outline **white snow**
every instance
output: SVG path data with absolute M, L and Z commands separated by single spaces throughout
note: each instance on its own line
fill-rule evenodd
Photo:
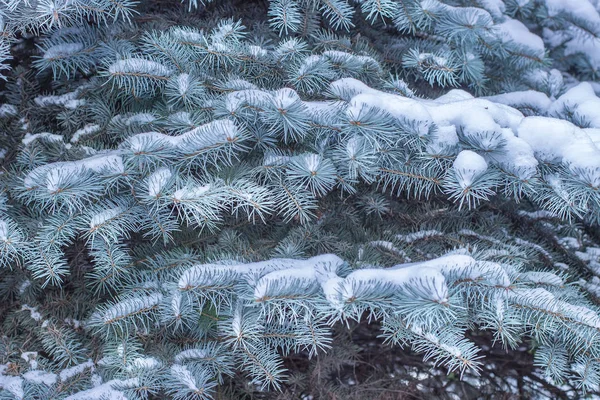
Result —
M 533 219 L 549 219 L 556 218 L 556 214 L 546 210 L 538 210 L 533 212 L 523 211 L 525 210 L 521 210 L 517 213 L 520 215 L 526 216 Z
M 5 365 L 0 365 L 0 388 L 4 389 L 12 394 L 18 399 L 23 399 L 24 394 L 23 383 L 23 379 L 18 376 L 4 375 L 9 366 Z
M 73 135 L 70 141 L 72 143 L 76 143 L 83 137 L 96 133 L 100 131 L 100 126 L 96 124 L 87 124 L 82 128 L 73 133 Z
M 596 329 L 600 329 L 600 316 L 595 312 L 583 306 L 576 306 L 556 298 L 553 294 L 542 288 L 520 288 L 508 293 L 509 299 L 515 303 L 537 308 L 542 308 L 553 314 L 574 320 L 582 324 L 587 325 Z
M 65 58 L 71 56 L 76 53 L 82 50 L 85 46 L 81 43 L 62 43 L 50 47 L 44 52 L 43 59 L 56 59 Z
M 402 257 L 405 261 L 409 262 L 411 261 L 409 257 L 407 256 L 406 252 L 402 250 L 397 248 L 392 242 L 380 240 L 376 240 L 378 241 L 371 241 L 369 244 L 374 247 L 377 247 L 382 248 L 398 256 Z
M 600 25 L 600 17 L 597 10 L 595 8 L 588 0 L 545 0 L 546 5 L 550 16 L 556 16 L 562 14 L 569 14 L 577 18 L 588 21 L 592 24 Z
M 37 307 L 32 307 L 26 304 L 23 304 L 21 308 L 22 311 L 29 311 L 30 313 L 31 318 L 38 322 L 42 319 L 42 315 L 37 311 Z
M 153 357 L 138 357 L 132 360 L 131 366 L 127 368 L 128 371 L 132 371 L 135 369 L 144 369 L 148 370 L 160 368 L 162 364 L 159 360 Z
M 123 213 L 126 209 L 120 206 L 116 206 L 118 207 L 109 208 L 102 211 L 93 215 L 91 219 L 89 224 L 90 230 L 92 230 L 112 219 Z
M 54 189 L 61 177 L 71 173 L 76 173 L 87 169 L 97 173 L 104 172 L 102 173 L 119 174 L 124 172 L 124 165 L 119 151 L 109 151 L 111 152 L 101 153 L 90 157 L 75 161 L 49 163 L 38 167 L 31 171 L 24 179 L 24 186 L 29 189 L 39 185 L 44 185 L 50 190 Z
M 177 364 L 171 365 L 171 371 L 172 375 L 177 377 L 178 380 L 186 385 L 191 391 L 195 392 L 200 389 L 197 387 L 195 379 L 192 373 L 185 366 Z
M 112 118 L 118 121 L 122 121 L 126 126 L 136 125 L 140 125 L 149 124 L 157 120 L 157 117 L 150 113 L 134 113 L 136 114 L 129 115 L 125 117 L 119 115 Z
M 56 374 L 39 370 L 31 370 L 22 375 L 25 379 L 33 382 L 39 384 L 44 384 L 48 386 L 51 386 L 56 383 L 57 379 L 57 375 Z
M 211 185 L 206 185 L 202 186 L 186 186 L 182 188 L 175 191 L 172 196 L 174 202 L 179 203 L 200 198 L 206 195 L 209 190 L 211 189 Z
M 362 298 L 382 295 L 375 290 L 388 290 L 392 294 L 410 286 L 412 293 L 429 300 L 442 303 L 447 301 L 448 290 L 445 279 L 468 279 L 496 286 L 509 287 L 511 282 L 505 269 L 501 264 L 484 261 L 475 261 L 471 256 L 457 252 L 437 258 L 422 262 L 399 264 L 390 268 L 366 268 L 354 270 L 345 277 L 338 275 L 340 268 L 344 263 L 339 257 L 329 254 L 313 257 L 306 260 L 276 259 L 246 264 L 200 264 L 187 269 L 180 276 L 177 288 L 181 291 L 209 288 L 213 285 L 234 287 L 237 282 L 245 280 L 254 287 L 254 299 L 258 301 L 267 301 L 281 293 L 287 295 L 306 295 L 320 290 L 332 307 L 340 309 L 349 301 L 355 298 Z M 181 359 L 193 355 L 181 352 Z M 380 242 L 385 247 L 387 242 Z M 215 276 L 221 277 L 215 281 Z
M 8 225 L 4 220 L 0 220 L 0 240 L 6 242 L 8 238 Z
M 439 271 L 445 276 L 459 276 L 463 279 L 470 279 L 475 281 L 485 279 L 495 285 L 506 287 L 510 285 L 510 280 L 503 267 L 497 263 L 485 261 L 476 261 L 470 256 L 462 254 L 448 254 L 444 256 L 423 262 L 408 264 L 400 264 L 391 268 L 398 269 L 410 267 L 413 268 L 418 267 L 435 269 Z
M 0 118 L 3 118 L 16 115 L 18 112 L 17 108 L 15 106 L 8 104 L 1 104 L 0 107 Z
M 600 98 L 597 97 L 590 83 L 583 82 L 571 88 L 561 96 L 549 107 L 548 111 L 550 115 L 554 114 L 563 115 L 563 110 L 566 106 L 578 114 L 590 123 L 590 127 L 595 128 L 600 128 Z M 600 43 L 595 51 L 600 54 Z
M 536 56 L 542 58 L 545 52 L 543 40 L 539 36 L 532 33 L 529 30 L 523 23 L 517 20 L 508 18 L 503 22 L 495 26 L 500 31 L 498 35 L 503 42 L 512 42 L 518 45 L 520 45 L 532 50 Z
M 147 132 L 138 134 L 133 136 L 128 139 L 128 145 L 130 150 L 134 153 L 143 153 L 148 146 L 158 144 L 176 149 L 187 154 L 192 154 L 208 147 L 229 142 L 233 142 L 240 135 L 237 126 L 230 120 L 222 119 L 224 120 L 217 120 L 193 129 L 178 136 L 171 136 L 156 132 Z
M 477 4 L 479 5 L 490 13 L 494 19 L 500 19 L 503 17 L 505 10 L 505 3 L 501 0 L 478 0 Z
M 456 135 L 459 126 L 466 137 L 484 132 L 497 133 L 504 142 L 504 147 L 499 154 L 485 155 L 485 162 L 496 164 L 523 179 L 528 179 L 535 174 L 538 163 L 530 146 L 514 134 L 524 117 L 519 111 L 511 107 L 480 98 L 476 99 L 465 91 L 454 89 L 434 100 L 412 99 L 375 90 L 352 78 L 344 78 L 330 84 L 330 90 L 334 95 L 348 99 L 350 93 L 349 105 L 346 112 L 350 115 L 356 115 L 364 107 L 374 107 L 384 110 L 396 118 L 417 121 L 420 135 L 426 136 L 430 125 L 435 122 L 439 133 L 434 136 L 428 146 L 430 151 L 435 153 L 456 145 L 458 141 Z M 304 102 L 312 113 L 313 102 Z M 332 107 L 331 103 L 320 105 L 320 107 Z
M 456 147 L 459 143 L 459 139 L 457 134 L 455 125 L 448 125 L 446 126 L 442 126 L 437 129 L 435 137 L 435 140 L 430 141 L 427 146 L 428 153 L 436 154 L 442 154 L 449 149 Z
M 349 274 L 339 285 L 340 303 L 347 302 L 359 296 L 360 293 L 366 293 L 370 287 L 371 292 L 379 286 L 391 285 L 399 290 L 406 286 L 422 288 L 423 296 L 427 296 L 430 300 L 442 303 L 447 301 L 447 289 L 444 276 L 438 269 L 420 265 L 418 264 L 407 264 L 388 269 L 374 268 L 367 268 L 356 270 Z
M 463 150 L 458 155 L 453 164 L 453 168 L 457 172 L 461 187 L 466 188 L 470 186 L 476 178 L 483 174 L 488 169 L 488 165 L 484 158 L 475 152 L 468 150 Z
M 37 360 L 38 353 L 36 352 L 30 351 L 32 352 L 24 352 L 21 354 L 21 358 L 30 364 L 31 368 L 33 369 L 37 369 L 38 365 Z
M 576 111 L 591 123 L 593 127 L 600 126 L 600 100 L 596 97 L 590 84 L 583 83 L 573 88 L 553 103 L 543 93 L 531 91 L 500 95 L 488 98 L 496 103 L 483 99 L 475 99 L 464 91 L 454 90 L 435 100 L 416 100 L 377 91 L 368 87 L 361 82 L 346 77 L 331 84 L 331 92 L 342 97 L 348 97 L 348 92 L 352 95 L 347 112 L 354 115 L 363 107 L 378 107 L 398 118 L 407 118 L 420 121 L 421 131 L 425 136 L 427 127 L 433 122 L 438 126 L 438 133 L 429 145 L 429 150 L 434 152 L 457 145 L 456 127 L 461 126 L 463 133 L 467 136 L 483 132 L 496 132 L 505 143 L 501 154 L 483 155 L 486 163 L 494 163 L 524 179 L 530 178 L 536 171 L 538 161 L 535 156 L 544 162 L 562 162 L 573 167 L 597 169 L 600 164 L 597 149 L 590 135 L 600 142 L 600 135 L 591 130 L 582 130 L 567 122 L 545 117 L 524 117 L 517 110 L 499 103 L 506 103 L 511 105 L 535 107 L 550 114 L 561 111 L 565 103 L 577 108 Z M 478 163 L 472 167 L 477 171 L 482 171 L 483 163 L 474 156 L 470 160 Z M 307 107 L 312 111 L 310 102 L 306 102 Z
M 62 370 L 59 375 L 60 381 L 65 381 L 73 377 L 82 373 L 87 369 L 94 369 L 94 365 L 93 360 L 89 359 L 85 362 L 66 369 Z
M 19 287 L 19 294 L 23 294 L 28 287 L 31 286 L 31 281 L 29 280 L 25 280 Z
M 64 107 L 68 109 L 74 109 L 85 104 L 86 103 L 85 99 L 76 99 L 78 98 L 80 91 L 85 87 L 81 86 L 75 91 L 71 92 L 61 95 L 39 96 L 34 99 L 34 101 L 37 105 L 41 107 L 45 107 L 53 105 L 60 106 Z
M 138 378 L 131 378 L 126 380 L 121 380 L 115 379 L 98 385 L 90 389 L 78 392 L 65 398 L 65 400 L 104 400 L 108 399 L 113 400 L 128 400 L 124 393 L 113 388 L 113 386 L 120 385 L 138 385 Z
M 529 282 L 537 284 L 544 284 L 556 286 L 560 286 L 564 285 L 563 279 L 556 275 L 552 273 L 546 272 L 542 272 L 531 271 L 525 272 L 520 274 L 519 277 L 522 281 Z
M 172 175 L 171 171 L 167 168 L 160 168 L 154 172 L 149 176 L 147 180 L 148 188 L 148 196 L 153 197 L 158 197 L 166 183 L 171 179 Z
M 177 76 L 177 87 L 178 91 L 181 96 L 185 96 L 190 88 L 191 83 L 192 83 L 190 75 L 186 73 L 182 73 Z
M 42 132 L 44 133 L 39 133 L 35 134 L 27 133 L 26 134 L 22 140 L 22 143 L 27 146 L 28 145 L 34 141 L 39 139 L 43 139 L 50 142 L 62 142 L 64 138 L 62 135 L 53 134 L 48 132 Z
M 442 236 L 446 236 L 443 232 L 436 230 L 423 230 L 407 234 L 400 234 L 396 235 L 396 238 L 406 243 L 409 243 L 431 237 Z
M 260 278 L 255 285 L 254 294 L 254 298 L 258 300 L 270 296 L 274 289 L 278 293 L 285 293 L 292 285 L 294 292 L 302 294 L 312 292 L 319 285 L 319 280 L 324 281 L 337 276 L 334 271 L 341 260 L 335 260 L 335 263 L 317 260 L 312 258 L 303 263 L 297 263 L 293 267 L 275 271 L 268 273 Z
M 180 276 L 178 287 L 181 290 L 188 290 L 193 288 L 210 286 L 214 278 L 214 274 L 219 272 L 223 276 L 229 276 L 232 283 L 244 277 L 252 275 L 261 276 L 264 283 L 273 278 L 281 277 L 281 275 L 271 275 L 269 274 L 281 270 L 295 270 L 295 273 L 305 276 L 309 275 L 316 279 L 320 279 L 319 275 L 329 276 L 331 272 L 336 270 L 344 262 L 338 257 L 331 254 L 325 254 L 304 260 L 284 259 L 271 259 L 266 261 L 244 264 L 223 265 L 219 264 L 204 264 L 196 265 L 184 271 Z
M 210 353 L 203 349 L 187 349 L 177 354 L 174 359 L 174 362 L 180 364 L 188 360 L 203 359 L 209 357 Z
M 117 303 L 110 307 L 102 313 L 102 316 L 96 315 L 94 317 L 100 317 L 102 322 L 106 324 L 123 317 L 130 315 L 130 313 L 140 310 L 148 310 L 157 306 L 162 299 L 162 294 L 158 293 L 153 293 L 149 295 L 130 298 Z
M 553 118 L 533 116 L 524 118 L 518 129 L 518 134 L 521 139 L 525 140 L 534 151 L 537 158 L 544 162 L 556 163 L 561 162 L 574 168 L 592 168 L 600 172 L 600 151 L 586 133 L 581 129 L 567 121 Z M 599 175 L 596 180 L 600 180 Z
M 517 91 L 486 97 L 484 98 L 496 103 L 498 103 L 513 107 L 519 108 L 524 107 L 531 108 L 537 112 L 544 113 L 549 109 L 553 102 L 548 97 L 545 93 L 532 90 L 528 90 L 526 91 Z
M 116 76 L 121 75 L 125 75 L 135 73 L 143 73 L 160 77 L 166 77 L 172 74 L 171 69 L 157 62 L 139 58 L 130 58 L 119 60 L 110 65 L 108 69 L 109 73 Z

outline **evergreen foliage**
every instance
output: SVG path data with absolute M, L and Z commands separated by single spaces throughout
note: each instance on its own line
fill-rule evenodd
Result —
M 456 394 L 476 399 L 504 392 L 525 396 L 575 398 L 598 393 L 600 382 L 600 147 L 598 60 L 591 48 L 600 41 L 600 4 L 552 0 L 462 1 L 278 1 L 262 3 L 173 4 L 102 1 L 55 2 L 3 1 L 5 40 L 12 41 L 13 65 L 7 71 L 0 116 L 0 147 L 5 148 L 0 200 L 0 309 L 0 399 L 97 399 L 330 398 L 368 398 L 364 391 L 376 385 L 392 394 L 398 387 L 422 398 Z M 344 375 L 371 346 L 407 349 L 398 359 L 353 381 Z M 443 387 L 412 385 L 423 373 L 445 375 Z M 502 370 L 512 358 L 516 366 L 528 372 Z

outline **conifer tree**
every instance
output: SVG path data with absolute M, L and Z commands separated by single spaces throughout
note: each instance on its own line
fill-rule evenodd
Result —
M 399 393 L 421 398 L 493 398 L 503 392 L 526 398 L 580 398 L 600 394 L 600 103 L 595 46 L 600 44 L 600 4 L 591 0 L 384 0 L 273 0 L 265 3 L 92 1 L 17 0 L 2 2 L 5 78 L 0 116 L 3 173 L 0 178 L 0 399 L 196 399 L 402 398 Z

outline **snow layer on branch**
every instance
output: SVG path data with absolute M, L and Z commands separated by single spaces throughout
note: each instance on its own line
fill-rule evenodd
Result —
M 586 307 L 573 305 L 561 300 L 557 299 L 553 294 L 546 290 L 541 288 L 528 288 L 526 289 L 516 289 L 512 292 L 507 293 L 510 299 L 514 303 L 529 307 L 544 310 L 561 318 L 574 320 L 581 324 L 589 326 L 595 329 L 600 329 L 600 316 L 590 309 Z
M 265 279 L 261 285 L 266 284 L 269 274 L 281 270 L 292 270 L 294 274 L 311 274 L 311 272 L 304 272 L 312 269 L 321 268 L 322 272 L 328 273 L 335 270 L 344 263 L 339 257 L 329 254 L 325 254 L 305 260 L 283 259 L 273 259 L 265 261 L 245 264 L 222 265 L 220 264 L 201 264 L 192 267 L 183 272 L 179 279 L 178 286 L 179 290 L 188 290 L 192 288 L 203 287 L 207 287 L 212 285 L 216 274 L 223 276 L 229 275 L 232 283 L 240 279 L 244 276 L 250 277 L 252 275 L 258 276 Z M 272 275 L 271 278 L 281 277 L 281 275 Z M 316 272 L 312 277 L 317 278 Z
M 77 143 L 81 138 L 91 134 L 98 133 L 96 132 L 100 131 L 100 126 L 96 124 L 87 124 L 87 125 L 73 133 L 72 137 L 70 141 L 72 143 Z
M 551 16 L 557 16 L 565 13 L 577 18 L 588 21 L 592 24 L 600 24 L 600 16 L 592 3 L 587 0 L 544 0 L 548 9 L 548 14 Z
M 564 55 L 569 56 L 577 54 L 583 54 L 595 70 L 600 69 L 600 38 L 592 39 L 579 35 L 574 35 L 574 38 L 568 41 L 565 45 Z M 558 38 L 562 37 L 558 34 L 554 35 Z M 591 83 L 592 84 L 598 84 L 595 82 Z
M 455 89 L 435 100 L 412 99 L 375 90 L 352 78 L 345 78 L 331 83 L 331 92 L 343 98 L 346 93 L 354 94 L 350 102 L 350 109 L 355 112 L 363 107 L 375 107 L 386 111 L 396 118 L 419 121 L 421 135 L 427 135 L 428 129 L 432 123 L 436 125 L 440 134 L 431 138 L 430 150 L 441 149 L 448 146 L 457 144 L 456 132 L 460 128 L 464 135 L 479 140 L 481 133 L 498 135 L 504 143 L 503 151 L 493 157 L 484 155 L 486 162 L 497 164 L 523 179 L 528 179 L 535 173 L 538 163 L 531 148 L 521 139 L 514 134 L 524 117 L 522 113 L 514 108 L 482 99 L 475 98 L 465 91 Z
M 556 100 L 548 109 L 550 116 L 555 114 L 560 115 L 564 114 L 564 108 L 578 114 L 586 120 L 592 128 L 600 128 L 600 98 L 597 97 L 590 83 L 584 82 L 570 89 Z M 600 54 L 600 42 L 594 52 Z
M 37 106 L 44 107 L 55 105 L 56 106 L 61 106 L 70 109 L 74 109 L 85 104 L 86 103 L 85 99 L 77 99 L 81 90 L 83 86 L 78 88 L 78 90 L 61 95 L 41 96 L 36 97 L 34 100 Z
M 5 371 L 8 369 L 7 365 L 0 365 L 0 389 L 4 389 L 12 394 L 18 399 L 23 399 L 24 394 L 23 385 L 23 378 L 16 376 L 5 375 Z
M 231 142 L 238 137 L 240 133 L 237 127 L 232 121 L 223 119 L 224 120 L 217 120 L 193 129 L 178 136 L 171 136 L 156 132 L 147 132 L 138 134 L 129 138 L 128 142 L 129 149 L 135 153 L 143 152 L 148 145 L 159 143 L 187 153 L 191 153 L 200 149 L 220 143 Z
M 120 59 L 109 66 L 108 70 L 112 75 L 143 73 L 164 77 L 173 73 L 169 68 L 157 62 L 139 58 Z
M 487 99 L 495 103 L 498 103 L 513 107 L 524 107 L 531 108 L 538 112 L 546 113 L 553 103 L 552 102 L 545 93 L 532 90 L 528 90 L 526 91 L 519 91 L 506 93 L 493 96 L 485 97 Z
M 46 59 L 53 59 L 66 58 L 82 50 L 84 47 L 83 43 L 60 43 L 62 44 L 55 45 L 48 48 L 44 53 L 43 58 Z
M 510 280 L 503 268 L 498 264 L 476 262 L 471 256 L 460 254 L 451 254 L 423 262 L 400 264 L 387 269 L 375 268 L 356 269 L 345 278 L 338 277 L 330 279 L 322 284 L 323 291 L 333 307 L 340 307 L 346 302 L 356 298 L 361 299 L 381 296 L 386 290 L 393 295 L 406 290 L 413 296 L 418 296 L 431 301 L 443 303 L 447 301 L 448 289 L 446 283 L 446 278 L 457 279 L 487 280 L 491 285 L 510 286 Z
M 48 386 L 51 386 L 56 383 L 57 379 L 57 375 L 53 373 L 47 372 L 40 370 L 31 370 L 22 375 L 27 380 L 39 384 L 44 384 Z
M 454 162 L 453 165 L 454 170 L 458 172 L 460 176 L 460 183 L 464 188 L 468 187 L 473 183 L 474 179 L 484 173 L 488 169 L 488 165 L 484 158 L 478 154 L 470 150 L 464 150 L 459 153 Z
M 94 365 L 93 360 L 89 359 L 85 362 L 66 369 L 62 370 L 59 375 L 60 380 L 64 382 L 65 381 L 73 377 L 82 373 L 87 369 L 94 369 Z
M 297 295 L 304 296 L 322 293 L 332 307 L 339 308 L 353 299 L 366 300 L 383 296 L 395 296 L 401 293 L 435 302 L 443 303 L 447 301 L 448 290 L 446 280 L 469 279 L 479 282 L 484 281 L 492 285 L 508 287 L 511 282 L 503 267 L 499 264 L 491 262 L 478 262 L 468 255 L 462 254 L 451 254 L 424 262 L 401 264 L 387 269 L 377 268 L 367 268 L 355 270 L 346 276 L 342 273 L 344 262 L 338 257 L 329 253 L 304 260 L 276 259 L 246 264 L 203 264 L 194 266 L 182 272 L 178 284 L 178 290 L 207 290 L 213 287 L 234 287 L 236 283 L 244 280 L 253 287 L 253 298 L 257 301 L 266 301 L 274 299 L 281 295 L 285 297 Z
M 553 118 L 541 117 L 526 117 L 519 127 L 518 131 L 519 137 L 525 140 L 534 150 L 536 155 L 541 161 L 554 163 L 561 162 L 569 166 L 576 168 L 592 168 L 596 169 L 600 168 L 600 151 L 584 130 L 581 129 L 569 122 Z
M 501 19 L 504 15 L 506 6 L 502 0 L 479 0 L 478 4 L 490 13 L 494 19 Z
M 281 290 L 281 284 L 290 283 L 294 285 L 294 289 L 307 294 L 315 290 L 319 284 L 338 277 L 336 271 L 344 263 L 339 257 L 332 255 L 325 255 L 311 258 L 301 263 L 293 263 L 291 267 L 271 272 L 261 277 L 256 284 L 254 294 L 255 299 L 259 299 L 265 296 L 268 296 L 274 283 L 280 283 L 276 289 Z
M 503 23 L 496 25 L 500 32 L 500 37 L 503 42 L 513 42 L 518 45 L 520 45 L 533 50 L 538 57 L 542 58 L 545 52 L 543 40 L 537 35 L 531 33 L 523 23 L 517 20 L 507 18 Z
M 98 173 L 118 174 L 123 173 L 124 169 L 123 162 L 119 151 L 112 151 L 75 161 L 61 162 L 46 164 L 38 167 L 31 171 L 24 179 L 24 186 L 29 189 L 34 187 L 41 183 L 45 183 L 49 191 L 55 186 L 54 177 L 64 174 L 76 174 L 88 170 Z
M 460 279 L 470 279 L 475 281 L 481 279 L 486 279 L 492 284 L 506 287 L 510 285 L 510 280 L 503 267 L 499 264 L 492 262 L 487 262 L 477 261 L 470 256 L 462 254 L 449 254 L 438 258 L 418 263 L 404 264 L 400 264 L 391 268 L 396 269 L 400 269 L 410 267 L 421 267 L 434 269 L 442 273 L 446 278 L 451 277 L 460 277 Z
M 0 107 L 0 118 L 3 118 L 16 115 L 18 112 L 17 108 L 13 105 L 7 104 L 1 104 Z
M 429 125 L 436 124 L 437 130 L 428 147 L 429 152 L 439 150 L 457 145 L 456 133 L 460 132 L 466 139 L 481 143 L 484 138 L 494 138 L 495 143 L 482 143 L 492 150 L 499 150 L 491 154 L 484 152 L 477 153 L 489 164 L 494 164 L 524 180 L 531 178 L 537 171 L 538 161 L 560 163 L 571 167 L 575 174 L 577 169 L 583 169 L 600 171 L 600 152 L 594 141 L 600 142 L 600 131 L 592 130 L 600 127 L 600 100 L 589 83 L 582 83 L 574 87 L 554 101 L 541 93 L 532 91 L 503 94 L 486 99 L 473 97 L 465 91 L 455 89 L 434 100 L 413 99 L 378 91 L 351 77 L 332 82 L 330 90 L 332 94 L 349 99 L 349 112 L 355 112 L 365 107 L 374 107 L 384 110 L 396 118 L 417 121 L 422 135 L 427 135 Z M 545 117 L 524 117 L 520 111 L 502 103 L 524 107 L 531 107 L 549 115 L 561 115 L 566 112 L 574 112 L 590 124 L 591 128 L 584 130 L 562 119 Z M 466 158 L 458 164 L 466 168 Z M 481 161 L 471 156 L 469 161 Z M 600 180 L 600 173 L 593 174 Z M 478 162 L 477 166 L 484 165 Z
M 26 304 L 23 304 L 21 308 L 22 311 L 30 311 L 30 314 L 31 318 L 38 322 L 42 319 L 42 315 L 37 311 L 37 307 L 32 307 Z
M 124 393 L 113 388 L 115 386 L 122 386 L 137 385 L 139 379 L 135 378 L 132 378 L 124 381 L 116 379 L 99 385 L 93 388 L 76 393 L 65 398 L 65 400 L 103 400 L 107 399 L 114 400 L 128 400 Z
M 413 264 L 404 264 L 389 269 L 373 268 L 367 268 L 356 270 L 351 273 L 342 281 L 338 282 L 339 303 L 350 301 L 353 299 L 360 298 L 365 296 L 370 297 L 367 293 L 378 294 L 383 294 L 385 289 L 395 291 L 403 289 L 401 288 L 413 287 L 418 288 L 421 296 L 433 301 L 442 303 L 447 301 L 447 288 L 444 276 L 439 270 L 419 263 Z
M 173 176 L 171 172 L 168 168 L 160 168 L 153 173 L 147 178 L 148 188 L 148 197 L 157 197 L 162 191 L 165 185 L 171 178 Z
M 49 142 L 62 142 L 63 140 L 63 136 L 61 135 L 53 134 L 48 132 L 44 132 L 42 133 L 32 134 L 27 132 L 25 136 L 22 140 L 23 145 L 27 146 L 36 140 L 41 139 L 43 139 Z

